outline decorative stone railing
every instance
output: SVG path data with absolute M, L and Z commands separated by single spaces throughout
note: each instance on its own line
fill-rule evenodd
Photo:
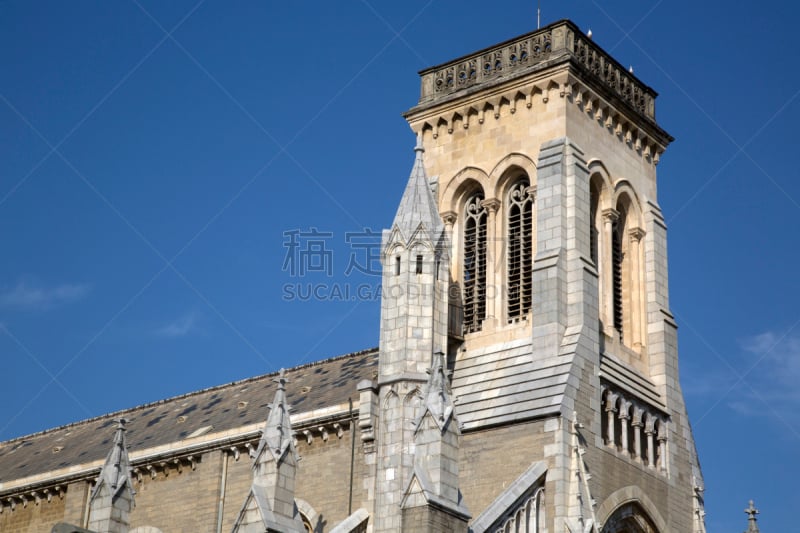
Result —
M 629 105 L 638 113 L 651 121 L 655 121 L 655 99 L 657 94 L 589 39 L 571 22 L 565 20 L 551 24 L 546 27 L 450 62 L 421 71 L 421 93 L 419 104 L 427 104 L 450 95 L 494 80 L 511 79 L 536 66 L 560 59 L 568 58 L 586 73 Z

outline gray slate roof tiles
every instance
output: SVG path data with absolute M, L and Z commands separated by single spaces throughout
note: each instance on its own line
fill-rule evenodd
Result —
M 124 416 L 128 420 L 126 438 L 131 452 L 181 441 L 199 429 L 211 425 L 214 432 L 229 430 L 265 421 L 277 386 L 273 380 L 277 372 L 203 390 L 52 429 L 0 443 L 0 483 L 11 481 L 58 469 L 103 459 L 111 448 L 116 426 L 114 420 Z M 305 412 L 358 400 L 357 383 L 364 379 L 372 379 L 377 371 L 377 349 L 370 349 L 286 370 L 288 401 L 294 414 Z M 179 417 L 185 417 L 185 421 L 179 422 Z M 239 402 L 247 402 L 243 408 Z

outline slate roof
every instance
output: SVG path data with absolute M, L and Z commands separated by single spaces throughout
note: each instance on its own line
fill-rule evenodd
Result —
M 252 424 L 264 423 L 277 386 L 273 379 L 278 373 L 272 373 L 198 391 L 67 425 L 0 443 L 0 492 L 3 483 L 67 467 L 103 459 L 111 448 L 114 436 L 115 420 L 121 417 L 128 419 L 126 437 L 130 452 L 178 442 L 200 429 L 210 425 L 214 432 L 232 430 Z M 358 400 L 357 383 L 364 379 L 373 379 L 377 372 L 377 347 L 293 368 L 286 371 L 286 393 L 294 415 L 306 412 Z M 240 408 L 240 402 L 248 403 Z M 186 417 L 182 423 L 179 417 Z

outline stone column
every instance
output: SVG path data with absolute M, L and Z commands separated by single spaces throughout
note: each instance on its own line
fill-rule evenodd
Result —
M 613 255 L 612 240 L 613 224 L 619 219 L 619 212 L 611 207 L 602 211 L 603 227 L 602 233 L 598 237 L 598 250 L 600 267 L 601 291 L 601 317 L 606 335 L 610 337 L 615 337 L 614 318 L 614 313 L 613 309 L 614 303 L 613 276 Z
M 536 214 L 537 208 L 536 201 L 537 189 L 537 185 L 533 185 L 526 188 L 526 193 L 530 196 L 532 205 L 532 209 L 531 248 L 532 258 L 536 256 L 537 247 L 537 243 L 536 234 L 537 230 L 536 226 L 537 218 Z
M 481 205 L 487 209 L 486 261 L 486 310 L 487 314 L 485 324 L 491 324 L 492 328 L 497 325 L 502 314 L 502 304 L 504 300 L 501 295 L 501 282 L 502 266 L 497 264 L 501 257 L 497 246 L 505 241 L 496 235 L 496 215 L 501 202 L 495 198 L 489 198 L 482 201 Z
M 638 350 L 642 347 L 644 336 L 644 322 L 643 318 L 644 308 L 642 304 L 642 292 L 641 288 L 642 282 L 642 270 L 641 250 L 640 243 L 645 234 L 644 230 L 637 228 L 632 228 L 629 233 L 631 250 L 630 272 L 631 288 L 630 294 L 631 308 L 631 323 L 633 347 Z
M 667 460 L 666 451 L 667 435 L 668 433 L 665 421 L 661 420 L 659 424 L 658 436 L 659 464 L 659 468 L 661 472 L 666 472 Z
M 615 435 L 615 413 L 617 412 L 616 403 L 619 394 L 611 392 L 607 396 L 605 409 L 607 414 L 608 423 L 607 436 L 608 444 L 611 446 L 615 446 L 616 442 Z
M 642 425 L 643 409 L 637 405 L 634 405 L 633 415 L 631 423 L 633 431 L 634 446 L 633 457 L 641 459 L 641 431 Z
M 648 467 L 653 468 L 655 467 L 654 447 L 654 439 L 655 427 L 654 429 L 655 420 L 653 416 L 648 416 L 645 426 L 645 433 L 647 440 L 647 454 L 648 452 L 647 463 Z
M 629 440 L 628 429 L 628 421 L 630 418 L 629 411 L 631 404 L 631 402 L 623 398 L 620 405 L 619 417 L 621 429 L 620 441 L 621 445 L 621 449 L 623 453 L 628 453 L 628 444 Z
M 459 279 L 460 273 L 460 269 L 458 264 L 458 251 L 460 247 L 460 243 L 457 243 L 453 233 L 454 229 L 454 225 L 457 220 L 457 213 L 454 211 L 448 211 L 441 214 L 445 227 L 445 233 L 450 241 L 451 251 L 452 249 L 451 262 L 451 273 L 455 279 Z

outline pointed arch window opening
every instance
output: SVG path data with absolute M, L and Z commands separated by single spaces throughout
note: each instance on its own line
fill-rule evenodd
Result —
M 464 333 L 480 331 L 483 321 L 486 317 L 486 265 L 487 209 L 482 204 L 485 196 L 480 192 L 471 197 L 466 204 L 463 240 L 463 315 Z
M 518 321 L 524 317 L 531 311 L 532 303 L 533 234 L 533 198 L 530 192 L 530 183 L 527 176 L 517 182 L 510 191 L 508 200 L 507 225 L 508 252 L 507 257 L 507 314 L 509 323 Z
M 598 219 L 600 192 L 594 182 L 590 182 L 590 229 L 590 256 L 595 265 L 599 265 L 599 247 L 600 223 Z

